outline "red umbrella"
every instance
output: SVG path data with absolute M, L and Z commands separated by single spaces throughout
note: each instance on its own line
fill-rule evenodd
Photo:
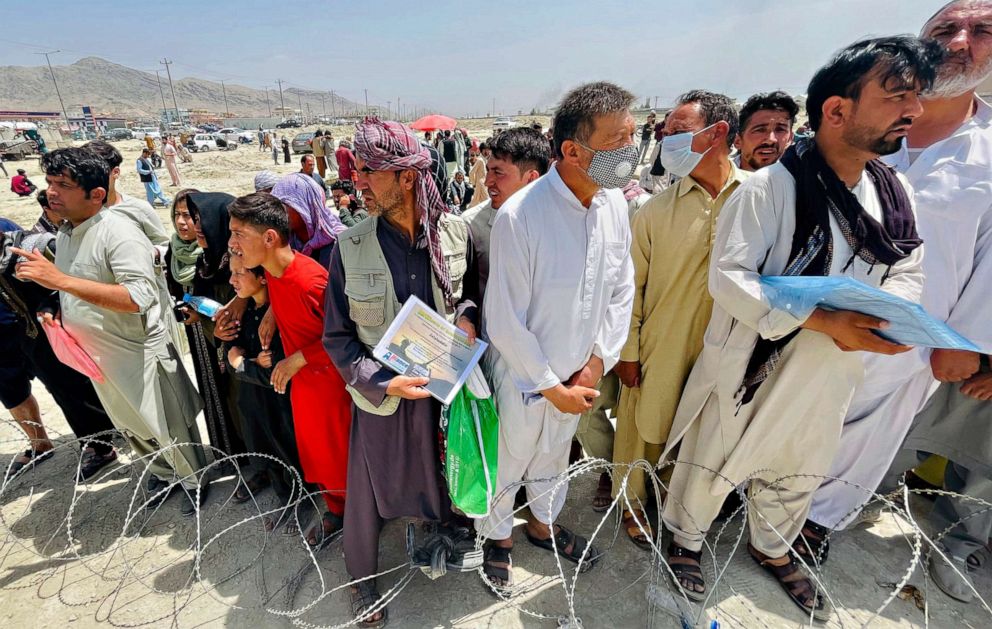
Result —
M 439 114 L 433 114 L 422 117 L 409 125 L 414 130 L 424 131 L 447 130 L 454 130 L 458 124 L 455 119 Z

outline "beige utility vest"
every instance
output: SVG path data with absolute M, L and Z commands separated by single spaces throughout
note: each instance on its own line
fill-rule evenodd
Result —
M 397 299 L 390 272 L 377 237 L 378 217 L 370 217 L 338 235 L 338 240 L 345 276 L 345 292 L 348 299 L 350 317 L 356 326 L 359 340 L 371 351 L 384 335 L 402 306 Z M 451 282 L 453 304 L 461 299 L 463 281 L 467 268 L 468 226 L 459 216 L 443 214 L 438 223 L 441 247 Z M 401 398 L 388 395 L 378 407 L 348 384 L 347 388 L 357 406 L 364 411 L 378 415 L 387 416 L 396 412 Z M 456 310 L 448 305 L 433 273 L 432 284 L 434 304 L 452 323 Z

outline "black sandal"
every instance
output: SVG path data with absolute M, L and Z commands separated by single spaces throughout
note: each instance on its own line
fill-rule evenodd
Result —
M 594 567 L 600 557 L 600 553 L 596 547 L 589 545 L 585 538 L 574 533 L 565 527 L 558 525 L 558 532 L 554 534 L 554 543 L 551 538 L 542 539 L 532 536 L 529 531 L 525 531 L 528 541 L 535 546 L 556 553 L 561 557 L 578 565 L 585 552 L 586 557 L 581 566 L 581 572 L 586 572 Z M 572 548 L 571 552 L 565 551 L 570 545 Z M 585 551 L 588 546 L 588 552 Z
M 307 531 L 306 536 L 306 541 L 311 548 L 316 550 L 321 548 L 337 536 L 343 528 L 343 518 L 328 511 L 327 510 L 322 517 L 320 522 L 316 524 Z
M 811 615 L 816 620 L 824 622 L 829 620 L 831 615 L 825 604 L 824 597 L 816 591 L 811 579 L 804 575 L 799 564 L 793 556 L 789 555 L 789 563 L 780 566 L 770 563 L 771 558 L 763 554 L 748 543 L 748 552 L 755 561 L 778 581 L 793 602 L 803 610 L 806 615 Z
M 512 547 L 508 548 L 502 547 L 490 540 L 486 545 L 484 551 L 484 558 L 483 571 L 490 585 L 495 591 L 500 593 L 512 587 L 513 583 L 512 574 L 512 562 L 511 555 Z M 494 579 L 502 580 L 502 583 L 496 583 Z M 506 564 L 506 566 L 500 566 L 494 564 Z
M 51 458 L 54 454 L 54 449 L 51 449 L 39 452 L 32 449 L 28 449 L 19 455 L 25 457 L 29 460 L 23 462 L 15 461 L 10 465 L 8 477 L 12 477 L 24 468 L 29 466 L 33 467 Z
M 701 551 L 692 551 L 673 542 L 668 546 L 668 565 L 671 569 L 673 582 L 681 593 L 682 591 L 688 599 L 694 602 L 701 602 L 707 597 L 705 581 L 701 567 L 701 561 L 702 555 Z M 681 581 L 688 581 L 692 589 L 685 587 Z M 694 562 L 690 563 L 683 561 L 676 562 L 672 559 L 680 559 Z M 703 591 L 696 591 L 695 586 L 703 587 Z
M 357 626 L 367 629 L 382 629 L 388 624 L 388 609 L 384 607 L 378 611 L 370 613 L 366 613 L 370 608 L 374 608 L 379 602 L 381 598 L 373 581 L 362 581 L 351 587 L 351 597 L 352 611 L 354 618 L 359 619 Z M 379 618 L 374 620 L 366 618 L 375 614 L 379 614 Z
M 807 519 L 799 535 L 793 545 L 793 550 L 807 562 L 820 566 L 826 563 L 829 553 L 829 529 L 816 523 L 811 520 Z
M 607 472 L 603 472 L 600 476 L 598 483 L 592 502 L 592 508 L 594 512 L 601 513 L 607 511 L 613 502 L 612 493 L 612 481 L 610 476 Z

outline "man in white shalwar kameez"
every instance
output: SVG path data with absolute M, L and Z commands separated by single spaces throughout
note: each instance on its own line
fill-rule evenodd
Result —
M 566 498 L 567 484 L 559 476 L 567 469 L 570 447 L 581 413 L 590 409 L 600 377 L 614 366 L 626 337 L 633 296 L 633 268 L 629 257 L 630 237 L 626 203 L 620 189 L 630 179 L 638 154 L 633 140 L 634 120 L 629 111 L 634 95 L 610 83 L 594 83 L 577 88 L 563 98 L 554 122 L 557 164 L 548 174 L 516 193 L 501 207 L 492 229 L 490 274 L 484 308 L 484 334 L 492 344 L 486 359 L 500 418 L 500 437 L 496 496 L 489 517 L 477 523 L 481 533 L 489 538 L 484 569 L 492 584 L 499 588 L 510 585 L 514 490 L 504 491 L 515 483 L 525 481 L 532 516 L 526 530 L 529 542 L 552 551 L 552 535 L 557 552 L 564 558 L 591 568 L 599 553 L 584 538 L 555 523 Z
M 858 312 L 815 310 L 806 316 L 773 307 L 759 280 L 763 275 L 846 276 L 916 302 L 922 285 L 922 248 L 914 228 L 911 194 L 906 183 L 875 158 L 895 151 L 921 109 L 918 92 L 932 82 L 937 46 L 907 36 L 861 41 L 839 52 L 809 83 L 807 107 L 817 137 L 788 149 L 781 161 L 755 173 L 739 187 L 722 209 L 711 259 L 709 286 L 715 303 L 702 350 L 682 395 L 666 454 L 680 446 L 663 514 L 664 523 L 674 534 L 668 560 L 680 587 L 695 601 L 706 597 L 700 562 L 705 535 L 729 492 L 750 479 L 748 553 L 780 582 L 792 600 L 807 613 L 822 619 L 830 614 L 788 550 L 802 526 L 820 476 L 828 471 L 847 407 L 864 373 L 862 351 L 892 353 L 910 350 L 873 334 L 886 323 Z
M 921 34 L 938 40 L 949 52 L 924 103 L 924 114 L 917 120 L 900 150 L 885 160 L 906 176 L 915 191 L 919 232 L 926 244 L 925 279 L 921 303 L 926 310 L 974 342 L 986 354 L 992 353 L 992 127 L 992 108 L 975 94 L 976 87 L 992 74 L 992 0 L 950 2 L 928 21 Z M 893 488 L 879 487 L 914 419 L 940 382 L 964 382 L 979 370 L 979 352 L 919 349 L 901 356 L 866 356 L 866 379 L 852 402 L 829 476 L 841 480 L 828 480 L 817 490 L 804 536 L 809 546 L 815 550 L 827 529 L 842 528 L 850 524 L 876 487 L 882 492 Z

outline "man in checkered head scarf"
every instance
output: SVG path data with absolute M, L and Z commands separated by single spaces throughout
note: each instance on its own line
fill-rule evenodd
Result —
M 359 175 L 358 184 L 370 214 L 398 218 L 408 212 L 415 212 L 415 225 L 420 225 L 427 236 L 432 268 L 439 286 L 451 306 L 451 283 L 440 244 L 438 218 L 449 211 L 430 173 L 431 157 L 427 147 L 422 144 L 411 129 L 398 122 L 381 120 L 372 115 L 356 125 L 355 143 L 356 165 Z M 417 236 L 415 232 L 407 234 L 413 242 Z

